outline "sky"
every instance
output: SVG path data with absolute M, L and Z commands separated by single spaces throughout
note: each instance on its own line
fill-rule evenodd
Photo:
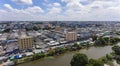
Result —
M 0 0 L 0 21 L 120 21 L 120 0 Z

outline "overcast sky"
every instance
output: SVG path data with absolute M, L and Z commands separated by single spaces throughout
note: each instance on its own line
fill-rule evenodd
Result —
M 120 0 L 0 0 L 0 21 L 120 21 Z

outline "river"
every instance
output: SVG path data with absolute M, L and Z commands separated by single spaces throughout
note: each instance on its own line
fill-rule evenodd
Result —
M 84 49 L 82 49 L 78 51 L 72 52 L 68 52 L 62 55 L 54 57 L 53 59 L 44 59 L 46 58 L 42 59 L 33 61 L 30 62 L 17 65 L 18 66 L 70 66 L 70 62 L 73 55 L 77 52 L 86 54 L 88 56 L 89 60 L 90 58 L 97 59 L 103 56 L 104 56 L 109 53 L 113 51 L 112 50 L 111 47 L 113 46 L 104 46 L 102 47 L 92 47 Z M 120 45 L 120 43 L 117 44 Z

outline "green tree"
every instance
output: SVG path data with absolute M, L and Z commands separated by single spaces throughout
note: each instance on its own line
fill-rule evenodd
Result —
M 48 51 L 47 56 L 54 56 L 55 55 L 55 51 L 56 50 L 52 49 Z
M 115 58 L 118 64 L 120 64 L 120 55 L 116 55 Z
M 43 53 L 38 53 L 33 55 L 33 60 L 36 60 L 44 57 L 46 55 Z
M 99 37 L 95 42 L 96 45 L 103 45 L 107 44 L 104 38 L 103 37 Z
M 106 54 L 107 61 L 108 60 L 112 61 L 110 60 L 112 60 L 112 55 L 108 54 Z
M 86 65 L 88 66 L 104 66 L 104 63 L 101 61 L 93 59 L 91 59 L 89 60 L 89 64 Z
M 120 41 L 120 39 L 116 37 L 110 37 L 110 43 L 115 44 L 119 41 Z
M 26 31 L 31 31 L 32 29 L 32 27 L 25 27 Z
M 116 46 L 118 45 L 114 46 L 113 45 L 112 50 L 116 53 L 114 54 L 120 55 L 120 46 Z
M 36 26 L 35 27 L 34 25 L 33 30 L 38 31 L 40 28 Z
M 10 30 L 12 29 L 8 28 L 3 31 L 3 32 L 7 33 L 11 31 Z
M 76 53 L 73 57 L 70 63 L 71 65 L 72 66 L 86 66 L 87 62 L 88 64 L 88 59 L 86 55 L 84 54 Z
M 97 40 L 97 37 L 99 36 L 93 35 L 92 38 L 93 41 Z
M 75 44 L 71 46 L 72 50 L 77 50 L 82 48 L 80 44 Z
M 61 54 L 65 52 L 65 48 L 59 47 L 60 48 L 55 48 L 55 54 Z

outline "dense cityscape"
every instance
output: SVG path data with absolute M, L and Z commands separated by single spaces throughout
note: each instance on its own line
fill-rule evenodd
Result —
M 114 44 L 119 41 L 120 37 L 120 23 L 118 22 L 106 22 L 108 21 L 101 22 L 97 21 L 85 22 L 77 22 L 68 21 L 70 22 L 62 21 L 55 21 L 47 22 L 49 21 L 41 22 L 33 22 L 19 21 L 17 22 L 12 21 L 8 22 L 1 22 L 0 25 L 0 63 L 6 66 L 11 65 L 19 64 L 24 62 L 28 62 L 31 57 L 36 60 L 45 56 L 42 54 L 44 54 L 47 56 L 54 56 L 54 52 L 53 54 L 52 50 L 57 48 L 58 52 L 57 54 L 55 52 L 55 55 L 58 55 L 62 53 L 58 53 L 63 51 L 59 49 L 63 48 L 66 49 L 71 48 L 69 51 L 75 51 L 79 49 L 80 49 L 97 45 L 98 46 L 104 45 L 104 44 L 101 40 L 100 42 L 95 39 L 96 35 L 99 39 L 99 37 L 111 39 L 112 41 L 107 42 L 107 44 Z M 113 42 L 113 40 L 110 38 L 115 38 L 119 39 Z M 36 55 L 40 53 L 40 57 L 38 57 Z M 25 58 L 29 60 L 25 61 Z M 32 57 L 34 57 L 34 56 L 38 58 L 34 58 Z
M 120 66 L 120 0 L 0 0 L 0 66 Z

